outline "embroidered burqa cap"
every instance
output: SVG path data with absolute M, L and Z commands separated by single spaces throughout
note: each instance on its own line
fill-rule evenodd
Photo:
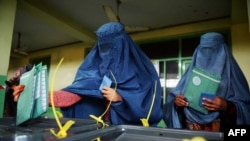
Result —
M 174 103 L 174 99 L 176 94 L 183 94 L 188 82 L 189 77 L 194 66 L 212 74 L 221 77 L 221 81 L 218 89 L 216 95 L 217 95 L 225 99 L 225 100 L 233 102 L 236 106 L 237 110 L 237 124 L 250 124 L 250 95 L 248 83 L 242 71 L 233 56 L 226 44 L 225 44 L 223 36 L 219 33 L 213 32 L 208 32 L 210 33 L 203 34 L 200 39 L 200 43 L 196 49 L 193 55 L 192 61 L 189 67 L 181 78 L 179 82 L 175 88 L 168 95 L 166 104 L 164 107 L 164 120 L 169 128 L 182 128 L 178 114 L 175 108 Z M 209 123 L 214 120 L 218 118 L 220 112 L 211 112 L 208 114 L 202 114 L 190 108 L 184 107 L 184 113 L 187 119 L 191 121 L 196 123 L 203 124 Z
M 140 119 L 147 117 L 155 91 L 156 95 L 152 111 L 149 120 L 149 124 L 156 124 L 162 119 L 161 100 L 162 91 L 158 75 L 151 61 L 124 30 L 124 26 L 118 22 L 110 22 L 103 25 L 98 29 L 96 34 L 98 38 L 97 42 L 79 67 L 74 80 L 72 84 L 62 90 L 70 92 L 83 96 L 83 100 L 87 98 L 91 98 L 91 103 L 89 99 L 86 103 L 77 103 L 74 108 L 62 109 L 64 113 L 72 113 L 73 109 L 80 109 L 78 105 L 83 107 L 83 105 L 90 107 L 95 107 L 90 110 L 86 109 L 85 113 L 94 113 L 95 110 L 105 107 L 105 105 L 101 107 L 104 102 L 104 98 L 99 88 L 105 75 L 112 81 L 111 87 L 114 87 L 117 83 L 117 92 L 121 95 L 123 100 L 122 102 L 112 103 L 110 111 L 111 124 L 141 124 Z M 157 86 L 155 90 L 155 83 L 157 83 Z M 97 107 L 98 103 L 103 103 L 98 106 Z

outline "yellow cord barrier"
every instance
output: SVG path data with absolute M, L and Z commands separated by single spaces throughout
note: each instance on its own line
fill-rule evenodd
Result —
M 115 82 L 115 90 L 113 94 L 112 95 L 111 100 L 110 100 L 108 105 L 106 109 L 102 115 L 98 117 L 94 115 L 90 114 L 92 115 L 89 115 L 91 118 L 97 121 L 97 124 L 100 123 L 102 124 L 102 128 L 110 126 L 104 122 L 103 119 L 102 119 L 105 114 L 106 114 L 110 107 L 114 96 L 117 89 L 117 82 L 115 77 L 113 73 L 111 71 L 111 74 Z
M 145 127 L 149 127 L 149 125 L 148 121 L 151 114 L 155 99 L 156 93 L 157 81 L 155 81 L 155 84 L 154 93 L 151 105 L 149 112 L 147 116 L 147 118 L 142 118 L 140 119 L 142 123 L 143 126 Z
M 54 116 L 56 121 L 59 128 L 59 132 L 57 134 L 56 131 L 54 129 L 50 129 L 50 132 L 55 136 L 58 138 L 63 138 L 67 137 L 67 132 L 70 127 L 76 122 L 72 120 L 67 121 L 63 127 L 59 120 L 57 112 L 55 108 L 54 99 L 54 86 L 55 82 L 54 84 L 55 77 L 59 67 L 61 64 L 64 58 L 62 58 L 56 68 L 51 80 L 51 85 L 50 90 L 51 94 L 50 97 L 51 103 L 53 114 Z

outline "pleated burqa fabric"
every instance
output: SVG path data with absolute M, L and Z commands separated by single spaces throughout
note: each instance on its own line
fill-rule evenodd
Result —
M 187 85 L 188 80 L 192 70 L 194 66 L 195 67 L 199 68 L 211 74 L 216 75 L 221 77 L 221 82 L 217 91 L 216 95 L 217 95 L 227 100 L 232 102 L 236 105 L 237 111 L 237 124 L 240 125 L 250 124 L 250 95 L 248 83 L 242 71 L 225 43 L 222 35 L 218 33 L 212 32 L 208 32 L 210 33 L 203 34 L 200 39 L 200 43 L 196 49 L 193 55 L 192 61 L 189 67 L 184 74 L 177 85 L 169 94 L 167 98 L 167 101 L 164 107 L 164 120 L 169 128 L 182 128 L 181 123 L 174 105 L 174 99 L 176 94 L 183 94 Z M 210 112 L 207 114 L 203 114 L 186 106 L 184 109 L 184 113 L 189 121 L 200 124 L 205 124 L 211 122 L 219 117 L 219 112 Z
M 70 107 L 62 109 L 62 112 L 69 117 L 79 117 L 88 118 L 89 114 L 94 114 L 98 116 L 106 109 L 105 100 L 99 89 L 104 76 L 106 75 L 112 82 L 111 88 L 117 86 L 117 92 L 122 96 L 123 102 L 115 102 L 111 104 L 110 113 L 110 120 L 112 124 L 134 124 L 141 125 L 140 118 L 146 118 L 148 114 L 153 99 L 154 91 L 156 95 L 152 111 L 149 120 L 149 125 L 156 125 L 162 118 L 161 99 L 162 91 L 158 75 L 151 61 L 137 45 L 133 41 L 129 35 L 125 31 L 123 25 L 117 22 L 112 22 L 102 25 L 97 31 L 98 41 L 83 61 L 79 68 L 72 84 L 63 89 L 65 91 L 71 92 L 82 96 L 83 100 Z M 155 90 L 155 82 L 157 86 Z

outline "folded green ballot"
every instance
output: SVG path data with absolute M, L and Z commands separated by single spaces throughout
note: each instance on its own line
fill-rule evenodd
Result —
M 35 64 L 32 69 L 29 71 L 23 74 L 20 78 L 20 85 L 24 85 L 25 86 L 19 97 L 17 104 L 17 108 L 16 125 L 19 125 L 31 119 L 38 117 L 47 111 L 48 107 L 48 83 L 47 68 L 45 64 L 43 67 L 42 63 L 39 64 L 35 66 Z
M 186 88 L 184 92 L 185 97 L 186 97 L 190 107 L 204 114 L 208 114 L 208 110 L 203 107 L 200 103 L 201 95 L 202 93 L 206 93 L 215 95 L 220 84 L 221 77 L 219 76 L 213 75 L 206 72 L 196 67 L 194 67 L 192 71 Z

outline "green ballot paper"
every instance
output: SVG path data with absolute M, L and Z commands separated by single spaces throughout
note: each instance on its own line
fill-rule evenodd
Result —
M 213 75 L 206 72 L 198 68 L 194 67 L 192 71 L 186 88 L 184 92 L 185 97 L 186 97 L 190 107 L 204 114 L 208 114 L 208 110 L 203 107 L 200 103 L 201 98 L 202 94 L 207 93 L 211 95 L 215 95 L 220 84 L 221 77 L 219 76 Z
M 32 118 L 36 118 L 43 114 L 43 113 L 47 111 L 48 105 L 48 90 L 47 73 L 47 66 L 42 66 L 42 64 L 41 63 L 36 66 L 35 83 L 34 81 L 35 86 L 34 93 L 34 105 L 33 114 Z
M 41 62 L 40 64 L 36 65 L 34 65 L 32 69 L 29 71 L 23 74 L 20 78 L 20 86 L 21 84 L 25 86 L 24 89 L 20 95 L 17 104 L 17 110 L 16 125 L 19 125 L 31 119 L 39 117 L 41 115 L 47 111 L 48 107 L 48 82 L 47 69 L 46 65 L 43 66 Z

